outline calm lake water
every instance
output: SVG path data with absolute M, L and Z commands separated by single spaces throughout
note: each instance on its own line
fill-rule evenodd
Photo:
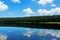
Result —
M 60 30 L 47 29 L 41 29 L 29 28 L 17 27 L 0 27 L 0 40 L 60 40 Z

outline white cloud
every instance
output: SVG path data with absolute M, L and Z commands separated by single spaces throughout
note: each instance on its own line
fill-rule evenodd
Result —
M 52 13 L 54 15 L 60 15 L 60 8 L 53 8 L 55 9 L 51 9 L 50 14 Z
M 36 13 L 40 14 L 40 16 L 45 15 L 51 15 L 49 16 L 54 15 L 60 15 L 60 7 L 55 7 L 57 8 L 53 8 L 50 10 L 42 9 L 38 9 Z M 31 16 L 31 14 L 34 15 L 36 15 L 35 12 L 33 12 L 31 8 L 25 8 L 27 9 L 23 9 L 23 13 L 24 12 L 27 14 L 24 16 Z M 53 5 L 54 5 L 54 4 L 53 3 Z
M 4 5 L 4 0 L 2 3 L 0 0 L 0 11 L 4 11 L 8 9 L 8 7 L 5 3 Z
M 53 3 L 54 0 L 39 0 L 38 3 L 38 4 L 45 5 L 49 3 Z
M 55 4 L 50 5 L 53 7 L 54 7 L 57 5 Z
M 7 40 L 7 35 L 0 33 L 0 40 Z
M 34 13 L 31 8 L 27 8 L 22 11 L 29 14 Z
M 38 9 L 38 13 L 41 15 L 41 14 L 44 15 L 60 15 L 60 8 L 54 8 L 50 10 L 42 9 Z
M 41 15 L 46 15 L 50 14 L 50 11 L 49 11 L 45 9 L 38 9 L 38 13 Z
M 10 0 L 15 3 L 20 3 L 20 0 Z
M 31 14 L 35 14 L 34 13 L 31 8 L 28 8 L 21 10 L 26 13 L 27 13 L 26 16 L 30 16 Z

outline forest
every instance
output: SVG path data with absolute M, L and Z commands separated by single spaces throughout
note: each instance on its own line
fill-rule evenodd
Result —
M 35 25 L 36 27 L 35 28 L 41 28 L 41 27 L 37 27 L 38 26 L 43 26 L 45 28 L 47 27 L 47 29 L 48 27 L 47 26 L 52 26 L 50 28 L 53 26 L 51 25 L 58 26 L 60 26 L 60 15 L 55 15 L 51 16 L 35 16 L 27 17 L 23 17 L 11 18 L 0 18 L 0 26 L 20 26 L 18 27 L 23 26 L 31 26 L 29 27 L 33 28 L 35 27 L 31 27 Z M 44 26 L 46 26 L 46 27 L 45 27 Z M 58 27 L 58 28 L 59 28 L 60 27 Z

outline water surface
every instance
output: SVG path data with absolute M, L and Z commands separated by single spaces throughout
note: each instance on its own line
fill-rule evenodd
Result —
M 17 27 L 2 27 L 1 25 L 0 30 L 0 39 L 3 40 L 1 39 L 6 40 L 60 40 L 60 30 L 47 29 L 42 29 L 30 28 Z

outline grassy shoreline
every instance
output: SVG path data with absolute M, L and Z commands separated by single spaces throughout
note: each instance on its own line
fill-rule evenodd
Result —
M 60 22 L 39 22 L 39 24 L 60 24 Z

